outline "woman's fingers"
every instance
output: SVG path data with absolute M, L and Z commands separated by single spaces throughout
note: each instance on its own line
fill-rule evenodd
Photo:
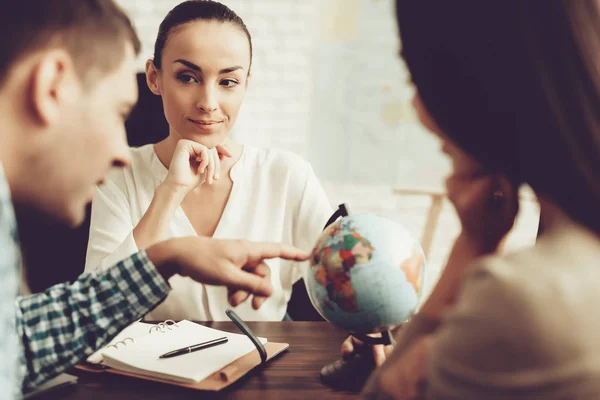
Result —
M 220 178 L 221 163 L 220 158 L 218 152 L 215 147 L 213 150 L 214 170 L 214 179 L 217 180 Z
M 208 154 L 209 163 L 206 170 L 206 178 L 205 180 L 210 186 L 213 182 L 213 180 L 215 168 L 214 159 L 214 155 L 213 151 L 209 151 Z
M 192 166 L 198 163 L 197 173 L 205 175 L 204 183 L 213 184 L 215 180 L 220 179 L 221 173 L 221 159 L 225 157 L 231 157 L 231 154 L 227 148 L 221 145 L 209 149 L 205 146 L 199 143 L 182 139 L 178 145 L 187 152 L 189 153 L 190 158 L 190 162 L 194 163 Z
M 198 171 L 201 173 L 205 173 L 206 169 L 209 165 L 210 164 L 209 153 L 207 148 L 203 147 L 200 151 L 200 156 L 202 161 L 200 163 Z
M 380 366 L 385 362 L 387 354 L 386 349 L 387 346 L 380 344 L 378 345 L 374 345 L 372 346 L 373 356 L 375 363 L 376 366 Z
M 341 350 L 341 354 L 343 358 L 349 357 L 353 354 L 357 347 L 361 345 L 362 343 L 357 339 L 352 336 L 350 336 L 342 343 Z M 355 344 L 355 341 L 359 343 Z
M 341 352 L 342 358 L 346 359 L 351 356 L 363 346 L 365 346 L 363 342 L 353 336 L 349 336 L 341 345 Z M 383 364 L 386 359 L 388 354 L 393 350 L 393 346 L 386 346 L 379 344 L 375 345 L 371 345 L 373 357 L 376 365 L 379 366 Z
M 209 151 L 206 146 L 196 142 L 189 140 L 181 139 L 177 146 L 182 146 L 188 153 L 190 158 L 188 159 L 197 161 L 201 164 L 198 167 L 198 172 L 203 173 L 209 162 L 208 155 Z
M 423 394 L 424 384 L 427 374 L 427 357 L 429 353 L 429 337 L 423 337 L 416 340 L 400 357 L 392 358 L 379 372 L 379 385 L 381 392 L 395 399 L 419 399 Z

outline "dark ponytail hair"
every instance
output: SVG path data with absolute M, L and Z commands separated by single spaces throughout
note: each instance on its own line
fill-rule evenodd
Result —
M 175 28 L 186 23 L 198 20 L 211 21 L 226 22 L 234 24 L 244 32 L 248 38 L 250 49 L 250 66 L 252 63 L 252 41 L 250 33 L 242 19 L 236 13 L 226 6 L 218 2 L 210 0 L 188 0 L 178 5 L 170 11 L 160 25 L 158 35 L 155 43 L 154 56 L 154 64 L 157 69 L 161 69 L 161 61 L 162 53 L 171 31 Z

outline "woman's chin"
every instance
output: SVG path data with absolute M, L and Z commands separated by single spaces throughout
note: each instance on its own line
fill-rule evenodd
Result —
M 209 148 L 212 148 L 223 143 L 226 139 L 226 135 L 225 135 L 220 132 L 202 133 L 196 132 L 186 132 L 186 134 L 181 136 L 183 139 L 187 139 L 201 144 Z

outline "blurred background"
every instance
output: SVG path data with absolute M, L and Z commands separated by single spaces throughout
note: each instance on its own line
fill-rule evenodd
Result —
M 400 222 L 422 242 L 428 261 L 425 291 L 429 292 L 437 277 L 460 227 L 452 208 L 444 196 L 444 178 L 450 167 L 448 160 L 439 151 L 440 143 L 419 124 L 411 105 L 413 91 L 407 71 L 398 55 L 399 43 L 392 0 L 221 0 L 244 19 L 253 38 L 254 54 L 252 77 L 248 93 L 233 134 L 241 143 L 292 150 L 312 163 L 333 204 L 348 203 L 352 212 L 375 212 Z M 144 46 L 138 61 L 141 73 L 147 59 L 152 57 L 154 44 L 160 22 L 180 0 L 116 0 L 132 18 Z M 524 189 L 517 224 L 507 243 L 508 250 L 532 244 L 535 240 L 538 225 L 539 207 L 534 197 Z M 73 254 L 72 265 L 82 270 L 86 248 L 64 249 L 49 240 L 47 251 L 29 251 L 28 264 L 46 267 L 53 253 Z M 25 221 L 21 230 L 24 244 L 40 242 L 37 237 L 55 235 L 56 227 L 40 229 L 33 214 L 24 213 L 30 221 Z M 73 267 L 55 266 L 55 282 L 73 278 Z M 67 244 L 86 234 L 86 225 L 76 232 L 61 231 Z M 49 282 L 47 276 L 38 282 L 31 281 L 34 291 L 46 287 Z M 146 100 L 160 103 L 158 98 Z
M 428 257 L 426 291 L 434 284 L 459 228 L 459 223 L 444 195 L 443 179 L 449 170 L 449 162 L 439 151 L 439 142 L 420 125 L 410 103 L 413 92 L 407 70 L 398 56 L 399 44 L 392 0 L 222 0 L 243 18 L 252 36 L 254 48 L 253 75 L 234 133 L 236 140 L 254 145 L 283 148 L 298 153 L 311 162 L 333 203 L 347 202 L 353 212 L 376 212 L 402 223 L 422 242 Z M 138 64 L 142 72 L 146 60 L 152 57 L 154 43 L 160 22 L 180 0 L 118 0 L 132 18 L 144 45 Z M 507 243 L 508 250 L 533 244 L 537 232 L 539 209 L 535 198 L 525 189 L 517 224 Z

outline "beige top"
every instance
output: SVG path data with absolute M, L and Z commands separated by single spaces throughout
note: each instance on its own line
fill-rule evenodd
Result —
M 470 268 L 464 278 L 461 292 L 456 304 L 444 317 L 442 325 L 435 334 L 429 363 L 428 398 L 492 399 L 576 399 L 600 399 L 600 313 L 596 310 L 600 302 L 600 239 L 590 232 L 569 222 L 562 222 L 560 227 L 546 233 L 533 248 L 509 256 L 489 258 Z

